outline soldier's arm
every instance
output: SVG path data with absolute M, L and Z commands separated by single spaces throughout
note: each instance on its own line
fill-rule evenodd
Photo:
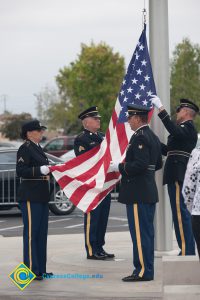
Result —
M 31 158 L 29 149 L 25 146 L 21 146 L 23 147 L 20 147 L 17 153 L 17 157 L 16 170 L 17 174 L 19 177 L 28 178 L 32 178 L 37 177 L 42 175 L 40 171 L 40 166 L 35 167 L 31 166 L 30 165 Z
M 143 135 L 140 136 L 136 137 L 133 145 L 131 145 L 132 149 L 133 152 L 134 150 L 134 161 L 130 162 L 127 162 L 119 164 L 119 170 L 122 175 L 133 176 L 138 174 L 142 174 L 148 167 L 150 159 L 149 153 L 149 149 L 148 144 Z
M 89 149 L 88 150 L 88 145 L 81 139 L 80 138 L 76 138 L 74 142 L 74 151 L 76 156 L 78 156 L 88 151 Z
M 172 121 L 171 120 L 169 115 L 165 109 L 164 109 L 160 111 L 158 115 L 168 132 L 172 135 L 181 138 L 188 138 L 186 137 L 190 136 L 190 130 L 189 126 L 184 124 L 182 125 L 177 125 Z
M 162 157 L 162 146 L 161 146 L 159 155 L 158 156 L 158 157 L 155 168 L 156 171 L 162 168 L 163 164 Z

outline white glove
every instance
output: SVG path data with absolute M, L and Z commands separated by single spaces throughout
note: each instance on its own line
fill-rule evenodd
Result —
M 48 166 L 44 165 L 40 167 L 40 170 L 41 174 L 46 175 L 51 172 L 50 171 L 50 170 Z
M 159 109 L 162 107 L 163 107 L 163 105 L 159 97 L 155 95 L 151 95 L 154 97 L 150 99 L 150 100 L 155 107 Z
M 119 163 L 115 163 L 111 161 L 109 169 L 109 171 L 114 172 L 119 172 Z

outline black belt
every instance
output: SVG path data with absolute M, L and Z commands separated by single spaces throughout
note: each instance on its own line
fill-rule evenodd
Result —
M 34 178 L 20 178 L 22 182 L 23 181 L 30 181 L 41 180 L 45 180 L 43 181 L 51 179 L 50 178 L 50 176 L 40 176 L 42 177 Z
M 174 150 L 173 151 L 169 151 L 167 152 L 167 156 L 171 156 L 175 155 L 184 156 L 188 158 L 190 157 L 190 153 L 184 151 Z

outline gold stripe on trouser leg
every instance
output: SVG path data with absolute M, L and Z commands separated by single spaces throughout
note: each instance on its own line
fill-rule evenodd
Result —
M 181 243 L 182 247 L 181 248 L 182 255 L 185 255 L 185 239 L 184 235 L 182 219 L 180 205 L 180 187 L 178 183 L 179 182 L 175 182 L 176 188 L 176 204 L 177 214 L 179 230 L 180 231 Z
M 29 246 L 29 260 L 30 265 L 29 267 L 31 271 L 32 269 L 32 246 L 31 248 L 32 235 L 31 233 L 32 225 L 31 212 L 30 201 L 27 201 L 28 218 L 28 230 Z
M 138 205 L 136 204 L 134 204 L 133 207 L 134 216 L 135 224 L 136 238 L 138 251 L 139 259 L 141 266 L 142 267 L 140 273 L 138 274 L 140 278 L 141 277 L 142 277 L 144 273 L 145 268 L 144 265 L 143 255 L 142 248 L 141 240 L 140 229 L 138 213 Z
M 89 256 L 92 256 L 93 255 L 92 250 L 92 248 L 90 242 L 89 236 L 90 230 L 91 215 L 89 212 L 87 215 L 86 233 L 86 244 L 88 248 Z

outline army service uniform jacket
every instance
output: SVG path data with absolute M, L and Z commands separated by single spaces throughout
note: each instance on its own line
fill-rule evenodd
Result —
M 74 142 L 74 147 L 75 155 L 77 156 L 82 154 L 90 150 L 101 143 L 103 139 L 104 135 L 103 133 L 99 132 L 96 133 L 98 134 L 93 133 L 86 129 L 84 129 L 82 133 L 79 134 L 76 138 Z
M 119 164 L 119 170 L 122 175 L 122 178 L 120 184 L 119 202 L 126 204 L 141 203 L 154 203 L 158 202 L 158 195 L 157 188 L 155 180 L 155 171 L 162 167 L 162 162 L 161 147 L 160 142 L 158 138 L 151 130 L 148 125 L 142 127 L 132 135 L 127 149 L 125 161 L 124 163 Z
M 170 134 L 168 137 L 167 145 L 162 144 L 162 154 L 168 157 L 165 164 L 164 171 L 163 184 L 167 184 L 174 183 L 177 181 L 182 183 L 184 179 L 185 174 L 187 165 L 190 155 L 191 151 L 195 148 L 197 141 L 197 132 L 195 128 L 192 120 L 189 120 L 179 124 L 179 125 L 175 124 L 170 118 L 170 117 L 165 109 L 158 114 L 165 127 Z
M 21 181 L 18 191 L 19 202 L 29 201 L 34 202 L 47 202 L 50 200 L 49 185 L 49 176 L 43 176 L 40 171 L 40 166 L 49 164 L 48 159 L 40 146 L 36 144 L 29 140 L 28 140 L 23 144 L 22 144 L 18 150 L 17 155 L 17 161 L 16 168 L 17 176 L 19 176 Z

